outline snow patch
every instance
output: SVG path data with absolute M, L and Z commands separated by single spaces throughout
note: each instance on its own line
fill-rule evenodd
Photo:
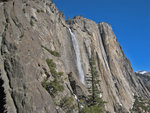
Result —
M 79 106 L 82 108 L 84 108 L 84 106 L 82 105 Z
M 146 71 L 139 71 L 135 73 L 144 74 L 149 73 Z
M 74 94 L 75 99 L 78 100 L 77 96 Z
M 133 96 L 136 94 L 132 93 L 132 97 Z
M 141 71 L 143 72 L 139 72 L 142 74 L 148 73 L 145 71 Z
M 99 96 L 101 99 L 103 95 L 102 94 L 101 92 Z

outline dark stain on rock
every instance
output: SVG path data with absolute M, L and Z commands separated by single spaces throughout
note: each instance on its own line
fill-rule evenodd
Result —
M 0 73 L 0 113 L 6 113 L 6 107 L 5 109 L 6 99 L 5 101 L 6 95 L 4 91 L 4 87 L 3 86 L 4 82 L 1 77 L 1 70 Z

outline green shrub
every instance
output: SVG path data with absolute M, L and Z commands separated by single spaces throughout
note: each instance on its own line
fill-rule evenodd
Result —
M 44 9 L 43 11 L 42 8 L 40 12 L 44 13 Z
M 58 72 L 58 75 L 62 76 L 63 74 L 63 72 Z
M 87 103 L 89 105 L 86 105 L 82 108 L 81 108 L 80 112 L 83 113 L 104 113 L 105 109 L 105 103 L 107 103 L 100 98 L 96 98 L 96 103 L 95 101 L 94 105 L 91 99 L 93 98 L 90 98 Z
M 57 78 L 58 74 L 56 70 L 55 71 L 56 65 L 53 61 L 52 59 L 46 59 L 47 64 L 53 77 L 56 78 Z
M 64 90 L 64 86 L 60 83 L 63 83 L 59 77 L 58 75 L 62 75 L 64 73 L 62 72 L 57 72 L 55 68 L 56 68 L 56 64 L 54 63 L 52 59 L 46 59 L 47 64 L 53 77 L 54 77 L 54 81 L 50 81 L 50 82 L 46 80 L 48 79 L 46 79 L 42 82 L 42 86 L 47 90 L 52 97 L 55 97 L 56 96 L 58 92 L 62 92 Z
M 45 4 L 48 6 L 51 4 L 47 3 Z
M 59 83 L 60 81 L 55 80 L 51 82 L 50 83 L 50 90 L 51 88 L 50 93 L 52 97 L 55 97 L 56 96 L 58 92 L 63 92 L 64 90 L 64 86 Z
M 146 99 L 146 100 L 141 97 L 135 96 L 134 95 L 135 100 L 134 105 L 132 110 L 136 112 L 141 112 L 141 110 L 143 110 L 147 112 L 150 112 L 150 107 L 149 100 Z
M 33 26 L 34 24 L 32 18 L 30 20 L 30 25 Z
M 58 75 L 57 71 L 53 68 L 51 68 L 50 71 L 53 77 L 56 78 L 58 77 Z
M 49 89 L 50 83 L 51 82 L 47 82 L 47 79 L 44 79 L 41 84 L 42 84 L 42 85 L 47 91 Z
M 45 80 L 42 82 L 42 86 L 47 90 L 52 97 L 55 97 L 56 96 L 58 92 L 60 92 L 64 91 L 64 86 L 60 84 L 60 81 L 57 81 L 56 79 L 53 81 L 47 82 L 49 81 Z
M 56 68 L 56 64 L 54 63 L 52 59 L 46 59 L 47 64 L 49 67 L 50 68 L 54 68 L 55 69 Z
M 60 54 L 56 51 L 50 51 L 51 54 L 57 57 L 60 57 Z
M 49 50 L 47 47 L 41 46 L 43 48 L 48 51 L 48 52 L 54 56 L 59 57 L 60 57 L 60 54 L 56 51 Z
M 87 106 L 86 106 L 82 109 L 80 113 L 104 113 L 104 110 L 99 107 L 100 106 L 94 105 L 89 107 Z
M 21 34 L 19 38 L 23 38 L 24 34 Z
M 67 112 L 71 112 L 74 108 L 75 110 L 76 105 L 72 102 L 74 102 L 74 99 L 71 97 L 65 97 L 61 99 L 60 102 L 59 106 L 64 110 Z
M 40 13 L 40 10 L 38 9 L 37 8 L 37 12 Z
M 25 14 L 25 8 L 22 9 Z

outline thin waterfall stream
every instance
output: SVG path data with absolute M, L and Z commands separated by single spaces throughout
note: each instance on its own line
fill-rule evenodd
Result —
M 86 83 L 85 82 L 85 78 L 84 73 L 81 62 L 80 52 L 77 39 L 76 38 L 74 34 L 69 27 L 69 31 L 71 35 L 73 46 L 75 51 L 76 57 L 76 61 L 77 67 L 79 74 L 80 81 L 85 85 Z

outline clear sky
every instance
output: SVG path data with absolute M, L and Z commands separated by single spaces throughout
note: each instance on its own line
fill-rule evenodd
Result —
M 64 14 L 67 19 L 67 17 L 71 18 L 77 15 L 87 18 L 91 19 L 96 22 L 107 22 L 112 26 L 113 30 L 114 31 L 118 41 L 122 47 L 125 54 L 130 61 L 132 66 L 135 71 L 145 70 L 146 71 L 150 71 L 150 0 L 53 0 L 59 10 L 63 11 Z

